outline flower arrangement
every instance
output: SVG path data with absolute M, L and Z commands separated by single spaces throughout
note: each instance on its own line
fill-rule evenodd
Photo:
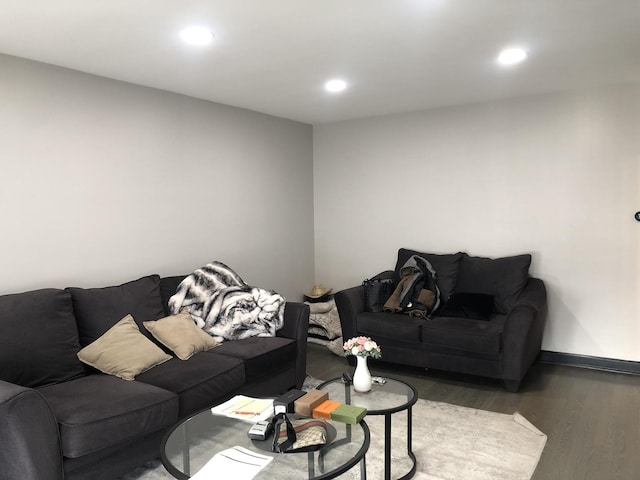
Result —
M 379 345 L 369 337 L 360 336 L 352 338 L 346 341 L 343 346 L 344 350 L 344 355 L 347 356 L 352 355 L 362 357 L 371 357 L 375 359 L 381 358 L 381 349 Z

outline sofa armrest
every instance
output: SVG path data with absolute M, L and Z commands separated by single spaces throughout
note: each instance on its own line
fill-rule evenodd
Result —
M 36 390 L 20 386 L 0 380 L 0 438 L 2 438 L 2 448 L 0 448 L 0 480 L 20 479 L 25 480 L 60 480 L 64 478 L 58 428 L 54 415 L 46 401 Z
M 544 328 L 547 310 L 547 298 L 545 285 L 542 280 L 535 278 L 530 278 L 524 290 L 518 299 L 516 304 L 507 315 L 503 332 L 503 368 L 502 379 L 513 382 L 514 388 L 522 380 L 528 369 L 536 359 L 541 349 Z
M 292 339 L 296 341 L 296 387 L 300 390 L 306 376 L 306 368 L 307 340 L 310 310 L 308 305 L 298 302 L 288 302 L 285 304 L 284 317 L 284 326 L 275 334 L 278 336 Z

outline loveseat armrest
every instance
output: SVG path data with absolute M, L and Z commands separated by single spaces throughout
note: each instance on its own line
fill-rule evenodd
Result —
M 357 315 L 365 311 L 364 287 L 361 285 L 338 291 L 334 296 L 334 298 L 339 315 L 341 324 L 343 338 L 345 341 L 351 338 L 358 336 L 357 325 Z M 370 279 L 394 279 L 395 273 L 393 270 L 386 270 L 376 275 Z
M 537 357 L 541 349 L 547 310 L 547 297 L 545 285 L 542 280 L 535 278 L 529 278 L 527 285 L 514 306 L 507 315 L 503 332 L 503 359 L 502 376 L 509 390 L 516 391 L 520 382 Z
M 298 302 L 286 302 L 284 313 L 284 326 L 275 333 L 278 336 L 292 339 L 296 341 L 296 387 L 300 390 L 306 376 L 307 339 L 310 310 L 308 305 Z
M 339 315 L 343 338 L 345 341 L 356 336 L 357 336 L 357 318 L 358 314 L 364 312 L 365 303 L 364 302 L 364 287 L 361 285 L 335 292 L 334 298 Z
M 45 400 L 36 390 L 24 387 L 0 380 L 0 438 L 2 438 L 2 448 L 0 448 L 0 480 L 60 480 L 64 478 L 61 449 L 57 424 L 54 414 Z

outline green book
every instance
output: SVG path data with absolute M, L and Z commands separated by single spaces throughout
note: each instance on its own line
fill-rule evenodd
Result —
M 331 420 L 337 421 L 350 424 L 357 424 L 363 419 L 367 412 L 366 408 L 353 405 L 342 404 L 331 412 Z

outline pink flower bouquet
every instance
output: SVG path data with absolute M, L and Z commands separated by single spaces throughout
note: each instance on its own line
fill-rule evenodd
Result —
M 352 338 L 346 341 L 343 346 L 344 350 L 344 355 L 347 356 L 352 355 L 362 357 L 371 357 L 375 359 L 381 358 L 381 348 L 369 337 L 360 336 Z

